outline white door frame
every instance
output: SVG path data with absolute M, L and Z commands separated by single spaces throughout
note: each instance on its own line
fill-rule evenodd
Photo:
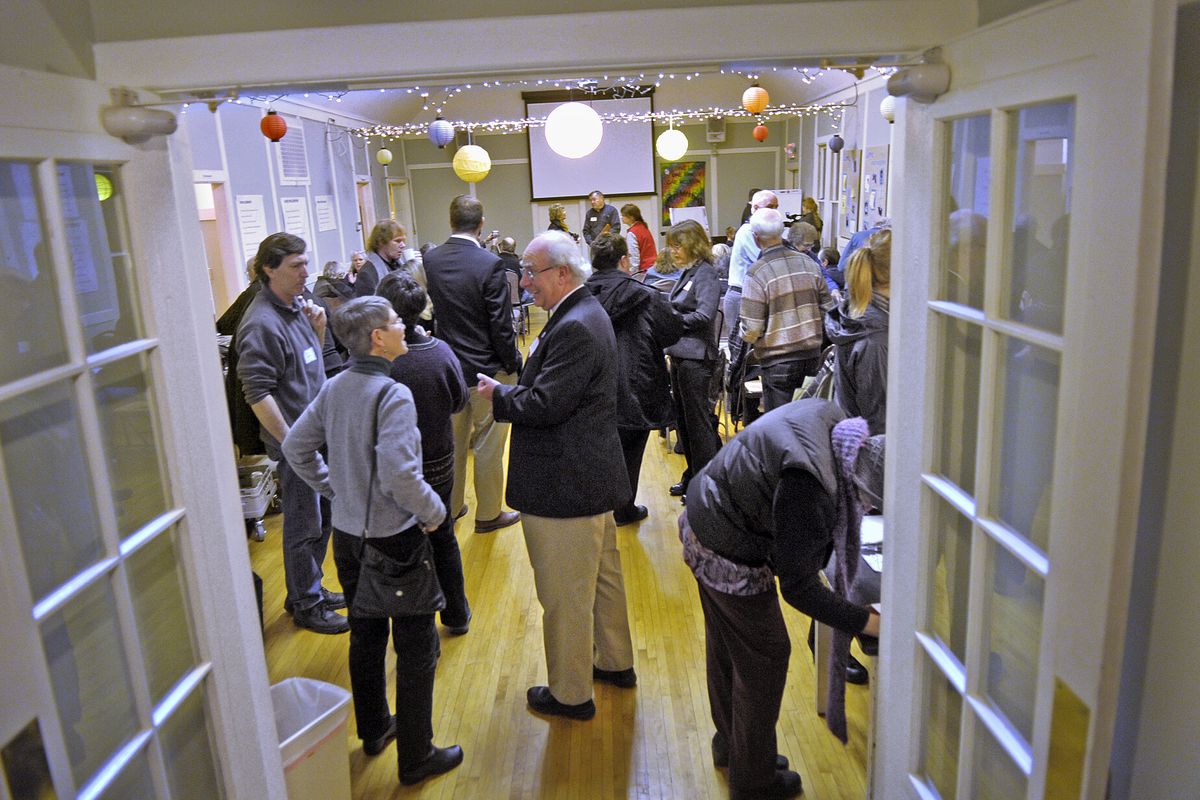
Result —
M 176 543 L 200 661 L 211 664 L 203 683 L 214 743 L 226 796 L 282 799 L 286 796 L 247 550 L 211 310 L 210 293 L 197 218 L 189 154 L 183 139 L 157 137 L 142 145 L 129 146 L 100 129 L 99 109 L 111 102 L 107 87 L 90 81 L 0 66 L 0 121 L 0 158 L 38 161 L 42 174 L 53 179 L 53 159 L 118 162 L 126 201 L 127 219 L 138 284 L 138 300 L 149 347 L 149 359 L 172 503 L 184 510 Z M 0 730 L 7 734 L 22 717 L 37 713 L 57 784 L 69 774 L 42 648 L 32 616 L 32 603 L 18 557 L 0 564 L 0 595 L 8 601 L 2 629 L 5 698 L 18 700 L 2 704 Z M 14 525 L 0 525 L 0 543 L 5 554 L 19 553 Z M 58 287 L 65 306 L 71 306 L 72 286 Z M 61 258 L 66 248 L 59 230 L 55 253 Z M 53 219 L 56 207 L 42 210 Z
M 1174 2 L 1108 3 L 1080 0 L 1049 4 L 1005 18 L 943 47 L 953 75 L 952 91 L 930 106 L 902 99 L 895 127 L 895 218 L 889 383 L 904 390 L 890 392 L 886 503 L 890 546 L 883 587 L 884 625 L 878 692 L 880 699 L 873 795 L 888 798 L 919 797 L 907 776 L 916 766 L 920 744 L 924 653 L 913 634 L 922 626 L 928 588 L 923 570 L 930 559 L 931 538 L 922 502 L 922 475 L 937 422 L 931 409 L 937 366 L 928 303 L 936 290 L 941 243 L 942 120 L 983 110 L 997 110 L 1073 97 L 1075 101 L 1075 159 L 1049 545 L 1050 576 L 1045 587 L 1028 797 L 1041 798 L 1045 789 L 1055 677 L 1060 679 L 1091 709 L 1081 797 L 1104 797 L 1119 678 L 1144 445 L 1160 248 Z M 989 239 L 989 259 L 1000 250 Z

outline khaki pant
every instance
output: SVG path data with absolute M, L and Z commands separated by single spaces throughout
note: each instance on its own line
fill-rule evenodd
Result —
M 526 544 L 533 570 L 537 595 L 543 610 L 543 629 L 550 690 L 555 699 L 570 706 L 592 699 L 592 666 L 613 672 L 633 667 L 633 652 L 619 552 L 616 545 L 616 528 L 612 512 L 601 515 L 560 519 L 523 514 L 522 522 Z
M 448 513 L 455 516 L 463 508 L 465 493 L 467 456 L 468 447 L 474 451 L 474 474 L 473 479 L 476 497 L 476 521 L 494 520 L 503 510 L 504 484 L 503 454 L 510 427 L 510 423 L 494 421 L 491 403 L 479 396 L 475 388 L 475 376 L 469 376 L 469 400 L 464 410 L 452 416 L 453 435 L 455 440 L 454 463 L 454 484 Z M 516 375 L 499 371 L 493 378 L 504 385 L 516 384 Z

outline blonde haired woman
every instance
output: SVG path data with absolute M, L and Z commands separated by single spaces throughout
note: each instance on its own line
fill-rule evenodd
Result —
M 557 203 L 550 206 L 548 210 L 550 223 L 547 230 L 552 230 L 564 232 L 570 236 L 578 243 L 579 238 L 578 234 L 570 231 L 566 223 L 565 212 L 565 206 L 561 204 Z
M 871 435 L 886 434 L 887 357 L 890 292 L 890 265 L 891 229 L 884 229 L 871 236 L 866 245 L 855 250 L 846 269 L 846 297 L 838 307 L 830 311 L 826 319 L 826 334 L 835 346 L 834 400 L 851 416 L 862 416 L 868 421 Z

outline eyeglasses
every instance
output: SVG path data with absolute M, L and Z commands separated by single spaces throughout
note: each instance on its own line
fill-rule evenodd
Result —
M 532 280 L 534 276 L 550 270 L 558 268 L 561 265 L 554 265 L 540 269 L 532 269 L 528 263 L 524 262 L 520 262 L 519 265 L 524 276 Z

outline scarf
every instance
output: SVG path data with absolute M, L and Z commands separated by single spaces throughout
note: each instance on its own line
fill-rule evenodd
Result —
M 840 596 L 847 597 L 859 565 L 860 551 L 860 530 L 863 511 L 854 477 L 854 471 L 860 447 L 869 435 L 868 424 L 862 417 L 853 417 L 840 422 L 832 429 L 831 440 L 837 476 L 836 518 L 833 535 L 837 561 L 833 590 Z M 826 720 L 828 728 L 843 744 L 848 740 L 845 710 L 845 678 L 852 634 L 834 629 L 830 656 Z

